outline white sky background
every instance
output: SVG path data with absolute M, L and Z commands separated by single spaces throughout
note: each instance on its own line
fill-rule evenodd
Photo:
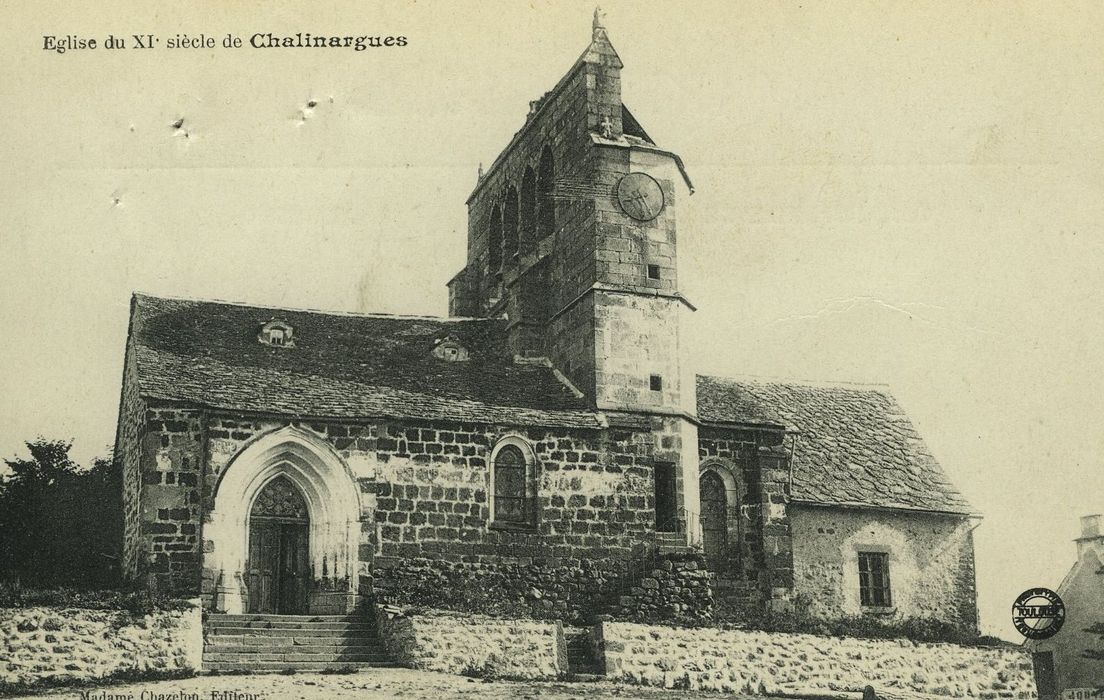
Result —
M 603 3 L 612 42 L 623 58 L 623 98 L 658 144 L 682 154 L 698 193 L 679 202 L 682 289 L 698 306 L 687 354 L 701 372 L 889 383 L 954 482 L 986 517 L 975 534 L 983 627 L 1014 639 L 1008 612 L 1014 596 L 1032 585 L 1056 586 L 1073 560 L 1078 515 L 1104 510 L 1104 376 L 1099 345 L 1104 337 L 1104 4 L 1087 2 Z M 104 453 L 112 444 L 131 291 L 323 309 L 445 314 L 447 281 L 464 263 L 467 199 L 480 161 L 488 165 L 523 122 L 530 101 L 552 87 L 588 44 L 593 3 L 546 2 L 325 3 L 299 9 L 235 9 L 211 2 L 86 9 L 6 3 L 0 25 L 0 93 L 7 115 L 0 133 L 0 322 L 5 346 L 0 371 L 0 456 L 11 457 L 33 436 L 73 437 L 80 460 Z M 225 33 L 403 34 L 411 41 L 402 49 L 138 50 L 55 53 L 41 50 L 42 34 L 120 35 Z

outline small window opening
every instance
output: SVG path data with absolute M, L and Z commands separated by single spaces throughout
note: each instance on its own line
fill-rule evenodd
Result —
M 677 516 L 675 470 L 674 464 L 661 462 L 656 462 L 654 466 L 654 484 L 656 532 L 677 532 Z
M 650 375 L 650 391 L 662 391 L 662 379 L 661 375 L 652 374 L 654 375 Z
M 279 347 L 294 347 L 294 330 L 290 325 L 282 321 L 272 320 L 262 327 L 257 339 L 262 343 L 267 345 Z
M 859 552 L 858 557 L 860 593 L 861 604 L 865 606 L 887 607 L 892 604 L 891 600 L 890 581 L 888 567 L 888 554 L 881 552 Z
M 650 264 L 647 267 L 647 275 L 649 279 L 655 280 L 659 280 L 661 277 L 660 267 L 658 265 Z

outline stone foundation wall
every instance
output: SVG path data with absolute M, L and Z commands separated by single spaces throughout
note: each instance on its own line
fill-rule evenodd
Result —
M 739 693 L 819 696 L 861 691 L 869 684 L 879 691 L 918 693 L 981 700 L 1036 698 L 1029 654 L 1017 648 L 980 648 L 941 644 L 924 644 L 903 640 L 873 640 L 806 635 L 708 629 L 689 629 L 606 622 L 596 628 L 608 678 L 637 684 Z
M 668 619 L 709 619 L 713 617 L 714 601 L 712 582 L 713 574 L 704 568 L 700 555 L 681 555 L 664 556 L 646 561 L 643 570 L 638 570 L 627 593 L 621 596 L 610 612 L 615 618 L 653 621 Z
M 93 680 L 127 673 L 149 673 L 153 675 L 187 675 L 199 671 L 202 652 L 202 620 L 198 603 L 188 611 L 161 611 L 142 616 L 123 611 L 43 608 L 0 609 L 0 684 L 27 685 L 44 682 Z
M 562 625 L 557 622 L 497 619 L 476 615 L 461 615 L 432 611 L 423 614 L 407 615 L 397 607 L 381 606 L 377 608 L 378 628 L 389 652 L 396 661 L 413 668 L 473 676 L 536 679 L 556 678 L 567 671 L 567 654 Z

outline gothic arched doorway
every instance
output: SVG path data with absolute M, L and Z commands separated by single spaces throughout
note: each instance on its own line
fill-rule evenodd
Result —
M 311 579 L 308 548 L 310 523 L 307 505 L 302 493 L 286 476 L 280 475 L 273 479 L 261 489 L 251 507 L 249 519 L 249 545 L 247 565 L 248 609 L 251 613 L 301 614 L 307 612 L 309 591 Z
M 726 487 L 724 480 L 716 471 L 708 470 L 701 474 L 699 484 L 700 504 L 703 551 L 711 567 L 715 567 L 723 559 L 728 537 L 728 507 Z

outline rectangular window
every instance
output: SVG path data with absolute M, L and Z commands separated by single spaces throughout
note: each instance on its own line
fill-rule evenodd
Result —
M 675 464 L 658 462 L 654 464 L 654 478 L 656 525 L 656 532 L 677 532 L 677 517 L 675 471 Z
M 647 269 L 647 275 L 649 279 L 658 280 L 661 276 L 660 267 L 657 265 L 648 264 Z
M 888 566 L 888 554 L 883 552 L 859 552 L 858 557 L 860 592 L 860 601 L 863 606 L 887 607 L 891 605 L 890 580 Z
M 652 374 L 654 375 L 650 375 L 650 391 L 662 391 L 662 378 L 660 375 L 656 375 Z

